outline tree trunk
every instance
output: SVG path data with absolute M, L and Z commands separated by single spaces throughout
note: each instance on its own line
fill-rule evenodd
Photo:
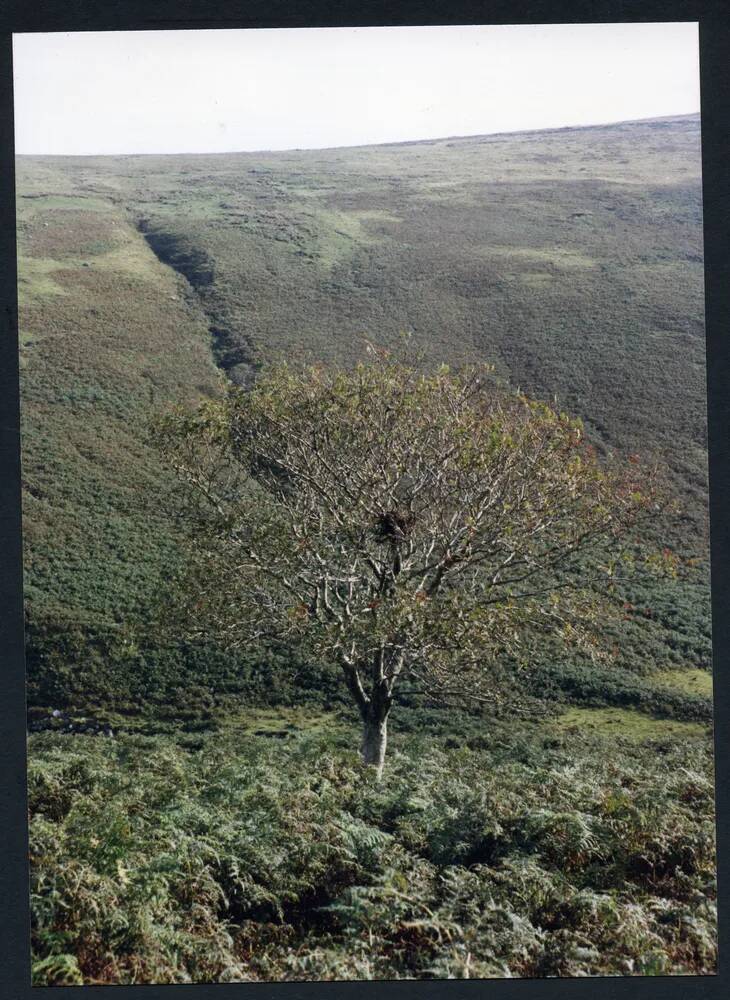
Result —
M 363 762 L 367 765 L 375 767 L 378 780 L 382 776 L 387 742 L 387 714 L 381 718 L 368 717 L 364 719 L 361 752 Z

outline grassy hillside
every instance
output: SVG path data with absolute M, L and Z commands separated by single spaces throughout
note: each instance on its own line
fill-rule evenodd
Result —
M 716 969 L 714 862 L 699 123 L 688 117 L 652 122 L 327 151 L 175 157 L 19 158 L 17 178 L 28 673 L 34 985 L 379 978 L 710 974 Z M 657 532 L 695 562 L 676 580 L 645 578 L 621 585 L 616 664 L 601 667 L 578 656 L 535 663 L 501 707 L 462 712 L 428 704 L 406 688 L 393 714 L 391 755 L 382 785 L 375 785 L 356 759 L 354 712 L 326 664 L 296 663 L 285 649 L 233 658 L 216 649 L 164 642 L 145 621 L 178 563 L 175 529 L 157 502 L 171 486 L 145 436 L 148 418 L 168 400 L 192 401 L 219 390 L 220 367 L 240 383 L 275 354 L 346 360 L 358 356 L 365 336 L 387 343 L 407 328 L 431 360 L 491 359 L 511 381 L 582 415 L 597 446 L 656 454 L 670 469 L 685 515 Z
M 351 359 L 361 348 L 363 334 L 387 341 L 407 328 L 431 356 L 439 359 L 490 358 L 515 382 L 539 396 L 557 395 L 564 406 L 584 417 L 600 439 L 626 449 L 664 452 L 685 490 L 695 498 L 693 517 L 704 507 L 705 465 L 704 341 L 699 118 L 692 116 L 637 123 L 338 150 L 204 156 L 75 158 L 22 161 L 36 187 L 111 194 L 145 232 L 156 251 L 194 281 L 227 366 L 260 361 L 274 352 Z
M 58 674 L 57 698 L 84 687 L 83 675 L 131 614 L 145 611 L 176 562 L 171 526 L 157 514 L 155 497 L 166 488 L 165 477 L 144 439 L 149 414 L 166 398 L 190 399 L 216 391 L 219 375 L 210 356 L 207 325 L 181 278 L 159 263 L 122 211 L 109 200 L 82 193 L 24 196 L 21 178 L 18 203 L 19 285 L 22 397 L 24 539 L 31 692 L 39 670 L 49 678 Z
M 94 622 L 101 629 L 145 608 L 174 564 L 174 542 L 150 501 L 166 483 L 142 437 L 146 416 L 166 399 L 189 399 L 216 390 L 214 361 L 243 382 L 258 364 L 277 354 L 351 360 L 361 352 L 365 335 L 386 343 L 407 328 L 432 360 L 489 359 L 514 382 L 583 416 L 597 445 L 655 454 L 672 470 L 672 482 L 685 504 L 682 520 L 664 530 L 683 554 L 698 557 L 703 564 L 678 587 L 642 586 L 625 597 L 631 608 L 623 640 L 627 664 L 642 672 L 651 661 L 708 663 L 709 613 L 706 566 L 706 469 L 699 120 L 691 116 L 649 122 L 350 149 L 200 156 L 19 158 L 18 183 L 27 596 L 33 635 L 60 620 L 67 647 L 59 661 L 94 659 L 82 635 L 68 647 L 68 622 Z M 30 648 L 32 671 L 57 648 L 58 633 Z M 142 674 L 160 673 L 148 658 Z M 104 643 L 96 658 L 109 662 Z

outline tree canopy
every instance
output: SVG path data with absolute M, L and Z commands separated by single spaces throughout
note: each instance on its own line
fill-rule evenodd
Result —
M 250 391 L 230 387 L 222 400 L 204 402 L 196 411 L 173 410 L 158 424 L 157 439 L 179 476 L 184 520 L 189 529 L 191 583 L 185 612 L 190 629 L 210 632 L 229 645 L 288 640 L 337 665 L 363 721 L 362 759 L 382 770 L 388 717 L 399 678 L 408 675 L 429 692 L 445 697 L 491 697 L 497 664 L 528 659 L 535 643 L 549 640 L 593 647 L 604 613 L 586 576 L 588 564 L 610 574 L 628 528 L 658 507 L 653 480 L 635 464 L 600 460 L 586 441 L 580 421 L 518 391 L 501 388 L 489 367 L 425 371 L 379 349 L 370 358 L 353 368 L 274 366 L 261 374 Z

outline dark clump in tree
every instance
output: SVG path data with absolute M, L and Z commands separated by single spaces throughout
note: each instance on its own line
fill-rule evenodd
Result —
M 177 410 L 160 421 L 157 439 L 178 473 L 190 543 L 190 576 L 185 616 L 190 631 L 210 632 L 231 646 L 270 641 L 295 643 L 337 665 L 362 719 L 362 758 L 381 772 L 386 748 L 387 722 L 398 680 L 407 674 L 431 694 L 487 699 L 493 696 L 498 665 L 528 659 L 535 643 L 560 642 L 593 648 L 603 620 L 603 606 L 585 575 L 588 564 L 611 573 L 627 529 L 659 506 L 652 480 L 635 465 L 599 461 L 583 439 L 581 422 L 521 393 L 500 388 L 488 367 L 425 372 L 380 350 L 353 369 L 277 366 L 263 373 L 250 391 L 231 388 L 221 401 L 207 402 L 193 413 Z

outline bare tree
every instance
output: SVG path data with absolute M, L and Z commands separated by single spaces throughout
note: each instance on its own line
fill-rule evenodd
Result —
M 191 627 L 212 630 L 231 646 L 288 638 L 337 663 L 362 720 L 362 759 L 381 773 L 386 749 L 387 724 L 397 683 L 405 674 L 416 678 L 425 690 L 444 696 L 490 697 L 499 658 L 524 656 L 534 642 L 549 634 L 567 643 L 591 643 L 602 618 L 593 590 L 581 580 L 586 554 L 610 573 L 619 540 L 639 515 L 657 507 L 653 487 L 635 483 L 638 469 L 599 462 L 584 441 L 580 422 L 520 393 L 500 389 L 487 368 L 425 373 L 378 350 L 351 371 L 315 366 L 297 370 L 282 365 L 265 372 L 249 392 L 231 388 L 223 400 L 208 402 L 195 412 L 174 411 L 161 421 L 157 437 L 179 476 L 190 535 L 195 598 L 186 609 Z

